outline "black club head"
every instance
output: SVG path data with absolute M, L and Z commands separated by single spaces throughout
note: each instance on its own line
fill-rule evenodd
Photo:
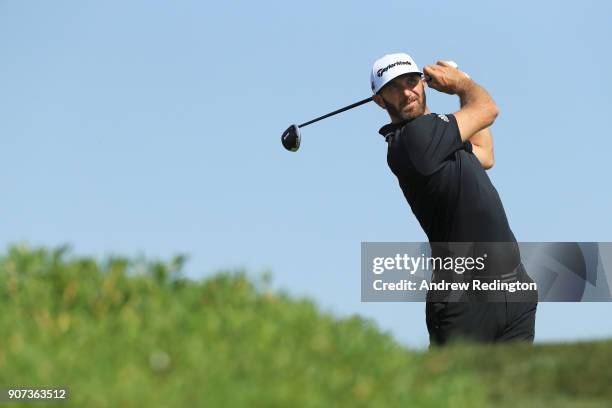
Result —
M 286 129 L 283 133 L 281 139 L 283 146 L 288 150 L 294 152 L 298 150 L 300 145 L 300 131 L 297 125 L 293 124 Z

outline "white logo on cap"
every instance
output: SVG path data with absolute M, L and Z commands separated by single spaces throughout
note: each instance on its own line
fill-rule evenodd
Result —
M 437 116 L 444 121 L 448 123 L 449 121 L 448 117 L 446 115 L 442 114 L 438 114 Z

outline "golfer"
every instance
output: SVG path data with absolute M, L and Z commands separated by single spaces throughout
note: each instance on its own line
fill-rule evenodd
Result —
M 498 107 L 486 90 L 453 65 L 443 61 L 425 66 L 422 73 L 413 59 L 407 53 L 386 55 L 375 62 L 371 74 L 371 85 L 375 103 L 387 111 L 391 121 L 380 129 L 379 133 L 384 136 L 388 145 L 387 162 L 397 179 L 407 201 L 431 243 L 467 242 L 472 243 L 510 243 L 512 248 L 501 256 L 505 265 L 511 265 L 511 281 L 532 282 L 521 264 L 515 237 L 509 226 L 500 197 L 485 171 L 494 165 L 493 146 L 490 129 L 498 114 Z M 502 294 L 502 301 L 490 302 L 456 302 L 435 300 L 429 293 L 426 308 L 426 321 L 431 345 L 441 345 L 459 338 L 482 342 L 523 341 L 533 342 L 537 301 L 537 294 L 528 301 L 512 301 L 507 293 Z M 434 114 L 427 107 L 425 85 L 438 91 L 459 97 L 460 110 L 452 114 Z M 488 249 L 499 252 L 500 247 L 493 245 Z

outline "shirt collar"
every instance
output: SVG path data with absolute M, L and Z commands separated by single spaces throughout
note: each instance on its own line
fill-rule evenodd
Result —
M 398 129 L 402 127 L 413 119 L 407 119 L 402 121 L 393 123 L 389 123 L 383 126 L 379 129 L 379 134 L 381 134 L 385 138 L 388 134 L 393 133 Z

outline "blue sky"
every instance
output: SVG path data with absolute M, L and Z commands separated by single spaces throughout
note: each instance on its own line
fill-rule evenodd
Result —
M 421 67 L 438 59 L 452 59 L 492 94 L 502 111 L 493 128 L 497 164 L 489 173 L 502 198 L 512 229 L 520 241 L 612 241 L 609 113 L 612 108 L 609 43 L 612 33 L 610 2 L 424 2 L 259 2 L 65 1 L 43 2 L 0 1 L 0 181 L 3 191 L 0 209 L 0 245 L 18 242 L 49 246 L 70 243 L 76 253 L 102 256 L 112 253 L 167 258 L 176 253 L 189 253 L 188 275 L 196 277 L 209 275 L 220 269 L 246 268 L 254 275 L 270 269 L 276 287 L 314 299 L 325 309 L 342 316 L 357 313 L 370 317 L 408 346 L 427 346 L 423 304 L 360 304 L 359 244 L 363 241 L 422 241 L 426 239 L 386 164 L 386 146 L 376 130 L 388 120 L 385 112 L 371 103 L 305 128 L 300 152 L 288 153 L 280 146 L 280 134 L 290 123 L 300 123 L 369 96 L 369 71 L 374 60 L 386 53 L 409 52 Z M 557 341 L 612 336 L 612 304 L 539 304 L 536 341 Z M 458 107 L 457 98 L 428 90 L 428 104 L 434 112 L 454 112 Z

